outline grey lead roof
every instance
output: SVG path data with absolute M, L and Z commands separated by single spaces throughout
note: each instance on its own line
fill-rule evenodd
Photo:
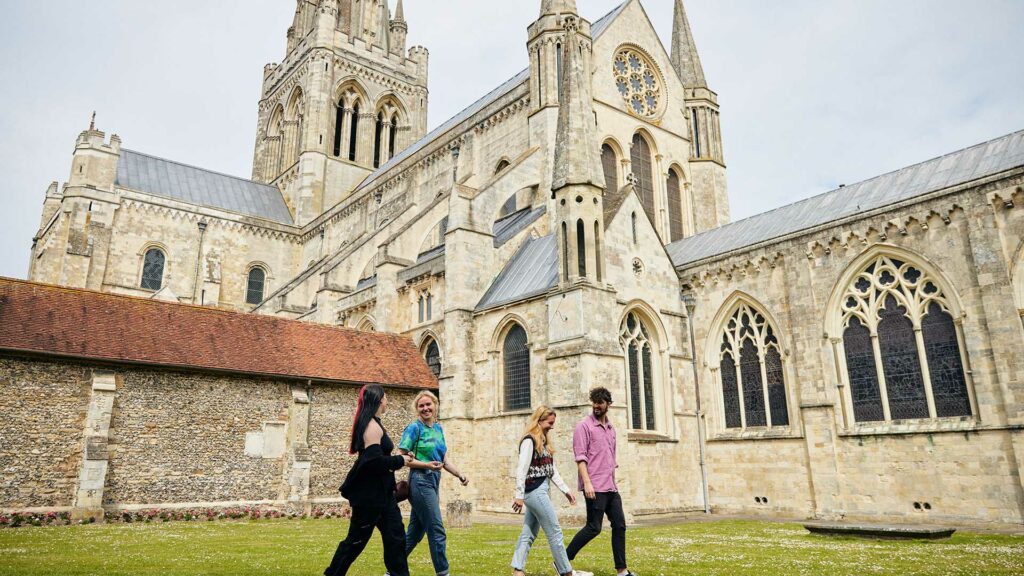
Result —
M 524 208 L 496 221 L 493 226 L 492 231 L 494 238 L 493 243 L 495 247 L 500 247 L 524 230 L 531 224 L 535 222 L 546 213 L 547 207 L 543 205 L 534 209 Z
M 666 247 L 677 268 L 808 229 L 857 214 L 881 208 L 919 196 L 1019 167 L 1024 166 L 1024 131 L 1019 131 L 990 141 L 893 172 L 835 190 L 707 231 L 671 244 Z
M 509 93 L 529 78 L 530 71 L 528 67 L 430 132 L 418 141 L 405 149 L 389 160 L 368 176 L 355 190 L 358 191 L 367 188 L 401 162 L 420 151 L 446 133 Z M 594 40 L 598 38 L 625 7 L 630 1 L 626 0 L 600 19 L 592 24 L 591 33 Z
M 276 187 L 183 164 L 122 148 L 117 167 L 116 185 L 122 187 L 193 204 L 217 208 L 255 217 L 291 225 L 294 221 L 281 193 Z
M 556 237 L 552 234 L 539 238 L 530 237 L 516 253 L 495 280 L 476 307 L 478 311 L 496 307 L 545 293 L 556 285 L 558 280 L 558 267 Z

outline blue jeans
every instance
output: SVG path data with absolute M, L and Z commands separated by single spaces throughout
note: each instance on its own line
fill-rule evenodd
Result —
M 447 576 L 449 572 L 449 564 L 446 555 L 446 534 L 441 513 L 438 494 L 441 475 L 440 471 L 422 470 L 413 470 L 410 474 L 410 502 L 412 510 L 406 534 L 406 552 L 408 556 L 426 535 L 433 565 L 437 576 Z
M 518 541 L 511 566 L 514 570 L 525 571 L 526 562 L 530 549 L 538 534 L 538 530 L 542 528 L 545 532 L 558 574 L 567 574 L 573 571 L 565 550 L 562 531 L 558 521 L 557 513 L 549 498 L 549 490 L 550 482 L 546 479 L 541 486 L 525 495 L 524 501 L 526 510 L 523 528 Z

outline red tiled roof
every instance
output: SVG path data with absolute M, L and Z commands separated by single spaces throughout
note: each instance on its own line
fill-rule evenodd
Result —
M 67 356 L 86 359 L 260 375 L 436 389 L 437 381 L 409 338 L 389 334 L 358 332 L 354 330 L 283 319 L 21 281 L 0 277 L 0 350 Z

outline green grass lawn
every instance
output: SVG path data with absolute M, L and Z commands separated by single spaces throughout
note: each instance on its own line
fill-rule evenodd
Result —
M 0 575 L 280 575 L 320 575 L 347 528 L 347 520 L 262 521 L 108 525 L 7 529 L 0 530 Z M 809 535 L 800 525 L 742 521 L 717 521 L 631 529 L 627 536 L 631 568 L 642 576 L 697 574 L 705 575 L 802 574 L 853 575 L 892 574 L 1024 574 L 1024 536 L 957 534 L 951 540 L 936 542 L 892 542 L 826 538 Z M 509 565 L 518 527 L 482 525 L 466 530 L 449 530 L 449 552 L 454 576 L 502 576 L 510 573 Z M 594 572 L 598 576 L 614 576 L 607 530 L 578 557 L 574 567 Z M 352 576 L 380 576 L 384 573 L 379 536 L 375 538 L 351 571 Z M 529 576 L 554 574 L 543 534 L 535 545 L 528 568 Z M 425 542 L 414 553 L 410 561 L 412 575 L 433 575 Z M 566 530 L 567 540 L 575 531 Z

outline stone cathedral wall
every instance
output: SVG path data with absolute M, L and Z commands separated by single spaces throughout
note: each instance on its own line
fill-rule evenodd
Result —
M 909 522 L 980 522 L 1019 523 L 1024 520 L 1024 488 L 1021 483 L 1024 434 L 1019 406 L 1024 394 L 1020 349 L 1024 344 L 1024 331 L 1014 299 L 1014 270 L 1024 235 L 1024 216 L 1014 198 L 1021 199 L 1018 179 L 921 199 L 917 202 L 694 266 L 680 272 L 684 291 L 693 292 L 698 303 L 694 317 L 702 401 L 707 411 L 711 504 L 714 511 Z M 926 273 L 949 282 L 945 297 L 956 300 L 964 313 L 961 321 L 966 375 L 977 405 L 971 417 L 855 423 L 836 347 L 841 335 L 829 334 L 830 301 L 843 275 L 878 253 L 914 262 Z M 790 427 L 739 430 L 725 428 L 721 378 L 715 366 L 728 307 L 740 296 L 770 316 L 782 340 Z
M 0 356 L 0 409 L 7 417 L 0 439 L 0 509 L 14 511 L 31 509 L 68 510 L 76 505 L 76 493 L 86 485 L 86 464 L 102 463 L 107 471 L 98 486 L 89 485 L 105 510 L 227 506 L 257 504 L 299 508 L 317 502 L 340 502 L 338 488 L 355 458 L 348 454 L 350 431 L 359 386 L 315 384 L 277 379 L 94 364 L 53 358 Z M 391 405 L 384 423 L 396 443 L 405 425 L 412 420 L 412 390 L 387 389 Z M 96 396 L 113 395 L 112 411 L 94 410 Z M 104 416 L 110 425 L 104 441 L 95 445 L 84 438 L 103 431 Z M 98 375 L 109 375 L 113 390 L 95 385 Z M 307 431 L 308 450 L 302 446 L 303 431 Z M 308 478 L 301 477 L 308 464 Z

